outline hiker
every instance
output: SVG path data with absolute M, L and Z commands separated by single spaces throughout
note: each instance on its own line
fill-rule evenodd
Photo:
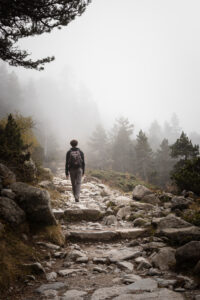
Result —
M 70 143 L 72 147 L 67 153 L 66 156 L 66 160 L 65 171 L 67 179 L 69 178 L 69 173 L 72 185 L 73 194 L 76 202 L 79 202 L 81 184 L 81 180 L 83 175 L 84 175 L 85 170 L 85 166 L 84 155 L 82 151 L 78 148 L 77 149 L 78 141 L 73 139 Z

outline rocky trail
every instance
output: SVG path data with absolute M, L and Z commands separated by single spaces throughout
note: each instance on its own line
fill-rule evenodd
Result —
M 45 299 L 64 300 L 102 300 L 106 299 L 123 300 L 165 300 L 200 299 L 200 291 L 195 280 L 176 270 L 175 247 L 170 246 L 171 239 L 178 240 L 181 244 L 184 239 L 199 240 L 200 236 L 200 229 L 175 216 L 175 214 L 171 214 L 173 205 L 181 206 L 189 200 L 183 197 L 172 201 L 168 193 L 159 198 L 143 187 L 135 191 L 135 201 L 132 196 L 122 194 L 95 180 L 83 182 L 80 202 L 75 204 L 71 191 L 71 183 L 65 179 L 63 170 L 59 170 L 53 181 L 53 187 L 61 193 L 61 199 L 55 199 L 53 212 L 59 222 L 66 237 L 66 246 L 62 247 L 53 244 L 38 241 L 37 243 L 46 256 L 46 260 L 35 266 L 44 274 L 36 278 L 30 274 L 21 293 L 21 300 Z M 41 186 L 45 187 L 46 182 L 42 182 Z M 152 228 L 153 223 L 156 229 Z

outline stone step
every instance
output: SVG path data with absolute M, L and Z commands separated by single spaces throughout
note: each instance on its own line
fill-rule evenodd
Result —
M 91 208 L 69 208 L 64 211 L 64 217 L 65 221 L 70 222 L 79 221 L 95 221 L 93 222 L 100 220 L 105 216 L 105 212 L 100 211 L 102 210 Z
M 146 232 L 146 228 L 135 228 L 131 229 L 127 229 L 107 230 L 103 230 L 99 231 L 95 230 L 72 230 L 66 233 L 66 238 L 67 240 L 83 242 L 88 241 L 98 242 L 111 241 L 123 239 L 134 239 L 138 237 L 144 236 Z

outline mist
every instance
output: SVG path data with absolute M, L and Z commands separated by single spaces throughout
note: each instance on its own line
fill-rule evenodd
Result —
M 45 70 L 41 72 L 20 68 L 12 67 L 2 62 L 0 67 L 1 85 L 1 118 L 11 112 L 17 111 L 27 116 L 32 116 L 35 123 L 35 131 L 42 146 L 46 149 L 48 143 L 55 146 L 63 151 L 69 147 L 69 141 L 73 138 L 78 139 L 81 147 L 86 151 L 90 151 L 90 140 L 98 125 L 109 135 L 115 123 L 121 118 L 126 118 L 133 126 L 131 137 L 134 142 L 141 129 L 146 135 L 153 151 L 157 151 L 161 142 L 165 137 L 172 144 L 184 130 L 194 143 L 200 144 L 199 128 L 200 124 L 199 113 L 199 102 L 200 88 L 199 84 L 200 60 L 200 26 L 199 13 L 200 5 L 199 1 L 178 0 L 174 1 L 146 0 L 139 1 L 129 0 L 124 2 L 117 0 L 93 0 L 83 15 L 77 18 L 66 27 L 61 30 L 56 29 L 50 34 L 45 34 L 35 37 L 21 39 L 19 43 L 20 48 L 29 50 L 32 58 L 40 58 L 54 54 L 57 60 L 45 66 Z

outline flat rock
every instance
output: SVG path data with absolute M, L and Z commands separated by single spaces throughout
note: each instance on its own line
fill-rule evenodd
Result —
M 117 238 L 118 236 L 117 232 L 113 231 L 70 231 L 67 235 L 67 239 L 74 240 L 84 241 L 88 240 L 95 241 L 109 241 Z
M 76 208 L 78 209 L 69 208 L 64 211 L 64 216 L 65 220 L 69 222 L 85 220 L 88 221 L 97 221 L 103 218 L 104 217 L 104 213 L 100 210 L 99 209 L 83 208 Z
M 162 288 L 164 289 L 158 289 L 160 290 L 150 293 L 134 294 L 135 295 L 127 294 L 121 295 L 117 297 L 113 298 L 113 300 L 184 300 L 183 296 L 179 293 L 174 292 L 168 289 Z
M 63 294 L 62 300 L 74 300 L 78 299 L 77 300 L 81 298 L 83 296 L 87 295 L 87 292 L 83 291 L 75 290 L 68 290 L 65 294 L 64 292 L 64 296 Z
M 104 254 L 111 262 L 115 262 L 119 261 L 128 260 L 134 258 L 135 258 L 141 255 L 141 249 L 140 247 L 136 247 L 132 248 L 128 247 L 130 248 L 114 249 L 113 249 Z
M 169 214 L 168 216 L 161 218 L 157 218 L 153 219 L 152 224 L 156 226 L 158 229 L 159 230 L 171 228 L 184 228 L 192 226 L 192 225 L 179 217 L 178 217 L 173 214 Z
M 80 272 L 83 270 L 81 269 L 66 269 L 58 271 L 58 273 L 59 275 L 65 277 L 63 276 L 67 276 L 70 275 L 74 273 Z
M 35 290 L 37 293 L 41 293 L 41 295 L 44 291 L 49 290 L 59 290 L 67 287 L 67 285 L 65 283 L 61 282 L 53 282 L 55 283 L 44 284 L 40 286 L 40 287 Z
M 118 234 L 120 238 L 125 239 L 134 239 L 138 237 L 143 236 L 145 234 L 146 230 L 145 228 L 134 228 L 132 229 L 119 229 L 115 231 L 118 233 Z
M 171 241 L 169 242 L 179 244 L 181 245 L 191 241 L 199 241 L 200 239 L 200 228 L 196 226 L 189 226 L 191 227 L 179 228 L 168 228 L 160 230 L 160 231 L 159 235 L 164 236 L 165 236 Z
M 52 209 L 54 215 L 57 220 L 59 220 L 64 217 L 64 210 L 60 209 Z

